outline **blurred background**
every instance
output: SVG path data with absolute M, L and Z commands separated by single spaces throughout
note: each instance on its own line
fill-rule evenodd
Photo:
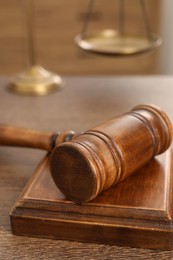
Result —
M 145 0 L 150 21 L 152 31 L 157 33 L 162 37 L 163 41 L 162 46 L 151 52 L 133 57 L 121 58 L 112 58 L 100 57 L 86 53 L 77 48 L 74 43 L 74 37 L 80 33 L 83 21 L 86 14 L 88 0 L 72 0 L 68 1 L 60 0 L 35 0 L 34 21 L 34 33 L 37 62 L 47 69 L 58 73 L 62 75 L 99 75 L 103 74 L 112 75 L 154 74 L 171 74 L 173 71 L 173 53 L 172 49 L 173 43 L 173 31 L 172 27 L 173 21 L 173 0 Z M 20 0 L 0 0 L 0 75 L 11 75 L 24 70 L 28 65 L 28 49 L 24 5 L 24 1 Z M 89 28 L 91 29 L 102 29 L 116 27 L 116 20 L 118 15 L 117 0 L 96 0 Z M 139 32 L 143 30 L 144 24 L 138 3 L 138 0 L 127 0 L 125 8 L 126 15 L 127 30 L 131 32 Z

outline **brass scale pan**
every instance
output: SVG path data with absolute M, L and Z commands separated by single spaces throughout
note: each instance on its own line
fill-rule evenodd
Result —
M 149 20 L 147 14 L 145 5 L 144 0 L 139 0 L 141 7 L 146 29 L 146 35 L 132 35 L 124 33 L 124 0 L 120 0 L 120 8 L 119 21 L 120 29 L 117 31 L 113 29 L 108 29 L 100 31 L 90 34 L 87 33 L 88 24 L 90 19 L 94 3 L 94 0 L 89 1 L 88 9 L 81 33 L 75 37 L 75 44 L 83 50 L 94 53 L 102 55 L 111 56 L 125 56 L 138 54 L 150 51 L 157 47 L 161 44 L 162 40 L 151 32 Z

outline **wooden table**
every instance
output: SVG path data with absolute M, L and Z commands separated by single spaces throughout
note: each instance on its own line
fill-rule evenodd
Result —
M 22 96 L 13 94 L 7 91 L 8 78 L 0 78 L 0 115 L 2 123 L 11 124 L 22 127 L 32 128 L 42 130 L 62 130 L 72 129 L 76 131 L 86 130 L 95 125 L 114 116 L 127 111 L 137 104 L 144 103 L 153 103 L 163 108 L 173 122 L 173 77 L 156 77 L 65 77 L 66 84 L 64 89 L 59 92 L 46 96 L 42 97 Z M 167 251 L 130 248 L 84 243 L 64 241 L 40 239 L 15 236 L 11 234 L 11 228 L 9 218 L 9 213 L 11 208 L 27 182 L 40 160 L 45 155 L 44 151 L 29 149 L 6 147 L 0 147 L 0 213 L 0 259 L 157 259 L 173 259 L 173 252 Z

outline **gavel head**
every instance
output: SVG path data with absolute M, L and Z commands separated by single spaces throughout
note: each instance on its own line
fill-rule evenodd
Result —
M 77 203 L 87 202 L 93 200 L 101 191 L 106 189 L 129 176 L 145 164 L 156 155 L 164 152 L 170 145 L 172 138 L 172 126 L 170 121 L 166 114 L 158 107 L 151 105 L 139 105 L 129 112 L 110 120 L 74 137 L 73 140 L 59 145 L 52 152 L 50 160 L 50 166 L 51 174 L 55 183 L 62 193 L 69 199 Z

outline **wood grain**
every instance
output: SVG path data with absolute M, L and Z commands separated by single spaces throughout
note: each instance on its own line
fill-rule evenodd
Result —
M 45 131 L 55 131 L 55 129 L 62 131 L 69 129 L 73 129 L 78 132 L 86 130 L 99 123 L 124 112 L 139 103 L 153 103 L 158 105 L 164 109 L 173 122 L 173 105 L 172 101 L 173 91 L 173 77 L 65 77 L 66 85 L 62 91 L 45 97 L 23 97 L 11 94 L 6 91 L 6 87 L 10 80 L 10 78 L 0 78 L 0 114 L 1 122 L 22 127 L 38 129 Z M 2 259 L 56 259 L 100 259 L 100 255 L 105 259 L 149 259 L 171 260 L 173 255 L 173 251 L 159 250 L 152 250 L 113 246 L 53 240 L 21 237 L 12 235 L 9 218 L 9 212 L 15 201 L 22 191 L 29 178 L 45 153 L 37 150 L 5 147 L 0 147 L 0 192 L 1 196 L 0 203 L 0 255 Z

